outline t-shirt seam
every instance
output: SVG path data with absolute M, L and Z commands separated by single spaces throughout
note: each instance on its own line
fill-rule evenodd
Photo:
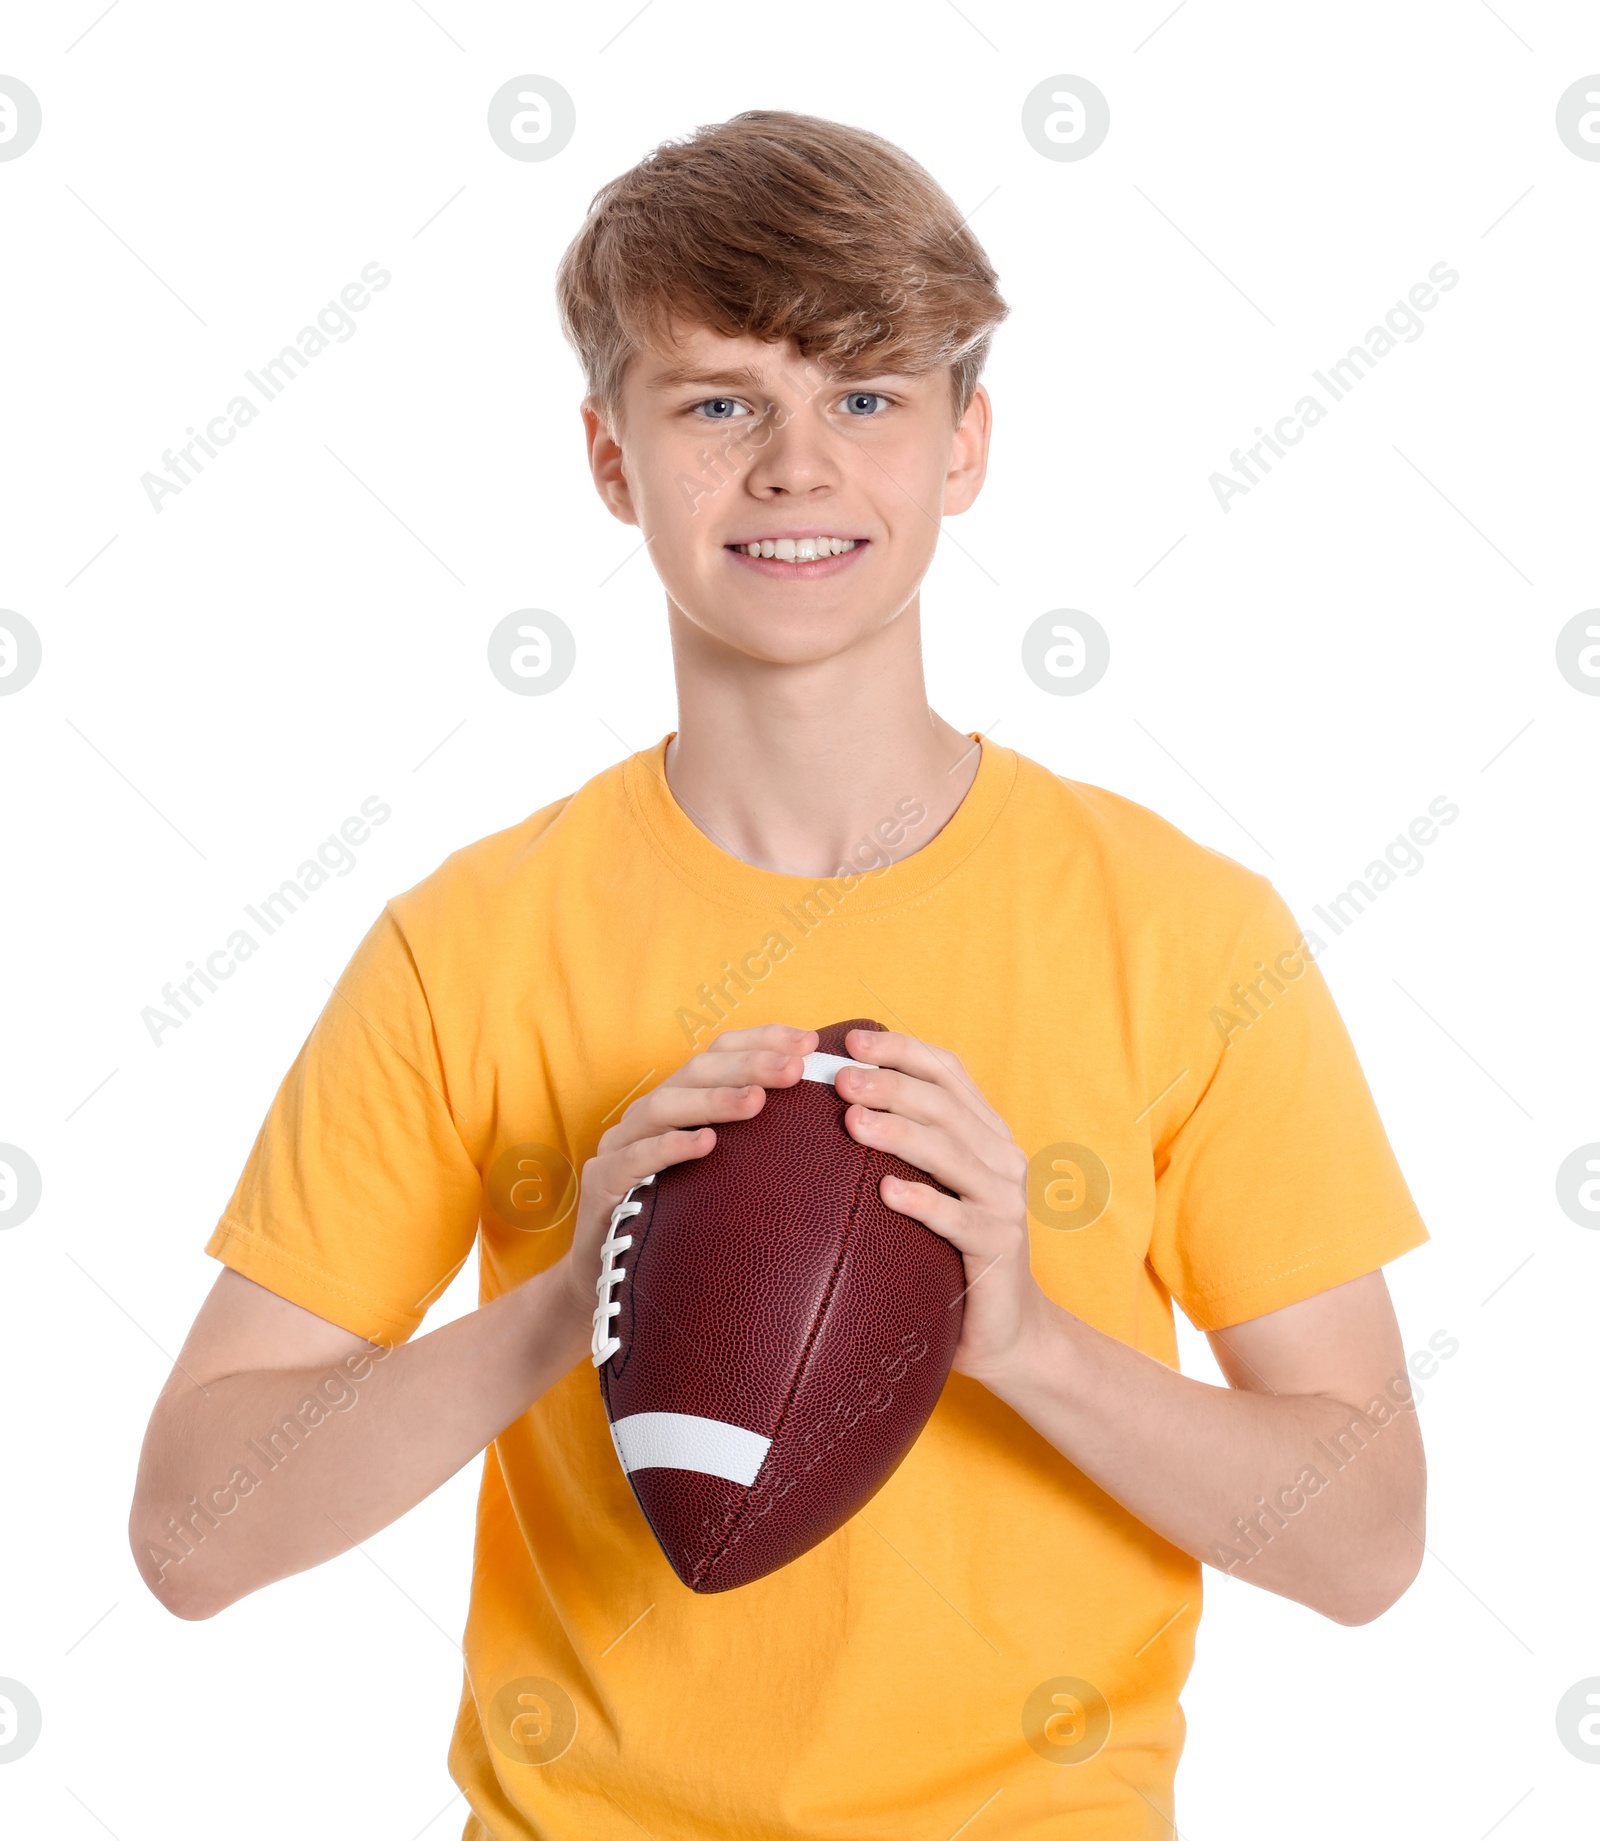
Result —
M 440 881 L 448 873 L 464 876 L 469 873 L 468 864 L 477 865 L 479 853 L 524 831 L 538 820 L 544 821 L 516 846 L 519 854 L 537 850 L 551 834 L 557 824 L 587 787 L 581 787 L 548 802 L 516 821 L 452 849 L 430 872 L 408 888 L 391 897 L 387 907 L 399 903 L 420 908 L 436 896 Z M 502 863 L 499 873 L 504 878 L 505 869 Z
M 429 1025 L 429 1041 L 441 1085 L 436 1086 L 420 1069 L 412 1069 L 437 1093 L 458 1144 L 469 1165 L 477 1169 L 477 1161 L 463 1136 L 449 1091 L 449 1080 L 430 994 L 404 923 L 392 901 L 385 903 L 385 912 L 394 926 L 415 980 Z M 364 1026 L 376 1032 L 376 1027 L 352 1004 Z
M 1244 911 L 1221 961 L 1221 976 L 1225 979 L 1244 941 L 1250 934 L 1259 918 L 1279 895 L 1269 879 L 1250 871 L 1261 885 L 1257 900 Z M 1153 1154 L 1172 1147 L 1180 1134 L 1197 1115 L 1223 1067 L 1229 1044 L 1223 1043 L 1205 1075 L 1204 1082 L 1190 1108 L 1164 1137 L 1151 1140 Z M 1217 986 L 1214 981 L 1210 989 L 1215 993 Z M 1297 926 L 1299 919 L 1291 915 Z
M 237 1215 L 225 1212 L 217 1224 L 223 1237 L 221 1246 L 213 1256 L 219 1258 L 230 1241 L 237 1240 L 266 1254 L 270 1259 L 282 1262 L 313 1281 L 322 1289 L 408 1331 L 420 1320 L 416 1312 L 396 1309 L 350 1287 L 327 1272 L 245 1226 Z
M 1287 1260 L 1257 1269 L 1222 1287 L 1206 1287 L 1179 1298 L 1180 1303 L 1206 1304 L 1217 1302 L 1294 1275 L 1324 1261 L 1331 1255 L 1344 1252 L 1363 1257 L 1367 1242 L 1382 1239 L 1396 1226 L 1414 1223 L 1427 1231 L 1419 1210 L 1412 1205 L 1382 1216 L 1366 1239 L 1359 1241 L 1344 1237 L 1325 1239 L 1288 1256 Z

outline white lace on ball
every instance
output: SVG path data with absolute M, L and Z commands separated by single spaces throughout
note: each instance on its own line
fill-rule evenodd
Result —
M 602 1267 L 596 1285 L 599 1302 L 594 1315 L 591 1348 L 592 1365 L 600 1367 L 622 1348 L 621 1340 L 612 1333 L 611 1320 L 619 1315 L 621 1306 L 613 1294 L 616 1287 L 626 1279 L 627 1271 L 616 1266 L 617 1257 L 633 1245 L 632 1235 L 618 1235 L 619 1227 L 642 1210 L 643 1202 L 634 1199 L 636 1191 L 655 1181 L 652 1175 L 632 1187 L 612 1211 L 607 1236 L 602 1245 Z

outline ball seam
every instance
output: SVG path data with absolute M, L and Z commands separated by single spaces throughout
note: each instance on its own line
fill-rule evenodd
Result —
M 715 1569 L 741 1534 L 749 1511 L 749 1503 L 773 1459 L 798 1393 L 806 1379 L 817 1339 L 828 1314 L 853 1238 L 869 1161 L 868 1147 L 859 1145 L 852 1138 L 851 1143 L 858 1152 L 858 1172 L 839 1247 L 821 1302 L 810 1329 L 790 1387 L 777 1417 L 768 1453 L 735 1518 L 715 1551 L 703 1564 L 696 1576 L 696 1586 L 709 1582 Z

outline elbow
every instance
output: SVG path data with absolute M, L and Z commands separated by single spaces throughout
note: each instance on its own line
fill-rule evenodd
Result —
M 1373 1556 L 1351 1570 L 1337 1582 L 1337 1589 L 1329 1601 L 1315 1607 L 1331 1620 L 1343 1626 L 1354 1627 L 1370 1624 L 1393 1607 L 1411 1586 L 1419 1572 L 1423 1549 L 1418 1545 L 1409 1542 L 1405 1549 L 1381 1556 Z
M 203 1622 L 214 1616 L 225 1607 L 220 1603 L 207 1603 L 156 1590 L 153 1594 L 166 1610 L 179 1619 L 189 1622 Z
M 217 1594 L 214 1584 L 195 1563 L 196 1548 L 187 1548 L 164 1531 L 154 1534 L 141 1522 L 137 1501 L 127 1529 L 130 1551 L 140 1577 L 153 1598 L 166 1610 L 183 1621 L 203 1622 L 225 1609 L 231 1598 Z
M 231 1600 L 205 1588 L 205 1582 L 185 1575 L 180 1569 L 162 1570 L 142 1562 L 137 1544 L 133 1553 L 141 1576 L 152 1597 L 168 1612 L 184 1622 L 200 1622 L 208 1620 L 227 1607 Z
M 1323 1607 L 1324 1613 L 1331 1621 L 1346 1627 L 1358 1627 L 1374 1622 L 1392 1607 L 1404 1593 L 1406 1585 L 1402 1584 L 1397 1587 L 1362 1591 L 1346 1595 L 1335 1606 Z
M 1351 1541 L 1329 1586 L 1330 1602 L 1315 1607 L 1340 1625 L 1355 1626 L 1370 1624 L 1393 1607 L 1417 1579 L 1425 1554 L 1426 1474 L 1419 1443 L 1413 1464 L 1397 1466 L 1369 1506 L 1365 1538 Z

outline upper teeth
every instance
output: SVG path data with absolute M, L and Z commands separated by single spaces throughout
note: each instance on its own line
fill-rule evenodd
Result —
M 769 539 L 738 546 L 751 556 L 760 556 L 790 561 L 806 561 L 843 552 L 855 548 L 856 540 L 824 536 L 812 537 Z

